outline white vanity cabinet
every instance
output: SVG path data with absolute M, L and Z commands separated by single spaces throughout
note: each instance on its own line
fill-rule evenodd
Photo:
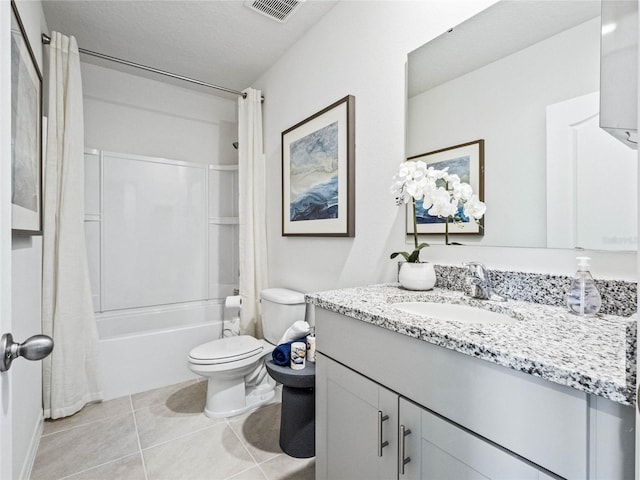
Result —
M 317 455 L 316 465 L 317 479 L 358 479 L 367 480 L 399 478 L 408 479 L 506 479 L 535 480 L 551 478 L 530 464 L 417 405 L 319 353 L 317 359 L 316 382 L 318 416 L 327 420 L 318 423 L 319 434 L 325 441 L 326 451 Z
M 326 449 L 323 453 L 324 462 L 316 465 L 317 478 L 367 480 L 395 478 L 397 462 L 398 398 L 396 394 L 359 374 L 321 355 L 318 355 L 316 369 L 316 393 L 316 409 L 318 414 L 327 421 L 316 421 L 316 434 L 325 439 Z
M 484 439 L 405 399 L 399 398 L 400 428 L 404 427 L 404 432 L 400 431 L 399 440 L 405 432 L 404 445 L 399 451 L 398 464 L 400 478 L 409 480 L 428 479 L 501 479 L 540 480 L 553 478 L 529 463 L 492 444 Z M 401 469 L 401 460 L 404 465 L 404 473 Z
M 542 479 L 560 477 L 571 479 L 633 479 L 634 469 L 634 407 L 626 406 L 567 387 L 391 331 L 379 326 L 316 307 L 315 316 L 318 354 L 316 376 L 316 479 L 389 478 L 407 479 L 454 478 L 458 479 L 493 478 Z M 404 455 L 411 458 L 402 471 L 402 431 L 412 432 L 404 437 Z M 380 451 L 380 443 L 389 442 Z

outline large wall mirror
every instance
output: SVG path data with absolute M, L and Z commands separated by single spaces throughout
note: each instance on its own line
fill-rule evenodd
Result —
M 460 236 L 455 240 L 468 245 L 548 248 L 580 248 L 594 250 L 637 251 L 637 152 L 619 142 L 599 128 L 600 1 L 551 1 L 503 0 L 411 53 L 408 60 L 407 157 L 421 154 L 484 138 L 484 197 L 487 208 L 484 236 Z

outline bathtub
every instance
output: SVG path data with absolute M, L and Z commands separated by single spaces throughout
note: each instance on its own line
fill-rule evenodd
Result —
M 139 308 L 97 313 L 96 317 L 101 355 L 103 392 L 105 400 L 111 399 L 198 378 L 187 366 L 187 355 L 192 348 L 204 342 L 219 338 L 222 329 L 223 303 L 216 301 L 202 301 L 154 307 Z

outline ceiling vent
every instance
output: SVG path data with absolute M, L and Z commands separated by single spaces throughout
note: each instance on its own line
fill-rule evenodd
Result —
M 247 0 L 244 5 L 257 12 L 281 23 L 288 19 L 291 14 L 296 10 L 299 5 L 306 0 Z

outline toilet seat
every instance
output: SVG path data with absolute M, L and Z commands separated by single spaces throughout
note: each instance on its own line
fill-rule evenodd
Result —
M 198 365 L 215 365 L 231 363 L 262 356 L 264 349 L 264 343 L 249 335 L 239 335 L 241 336 L 229 337 L 212 341 L 198 346 L 192 349 L 189 354 L 189 362 Z

